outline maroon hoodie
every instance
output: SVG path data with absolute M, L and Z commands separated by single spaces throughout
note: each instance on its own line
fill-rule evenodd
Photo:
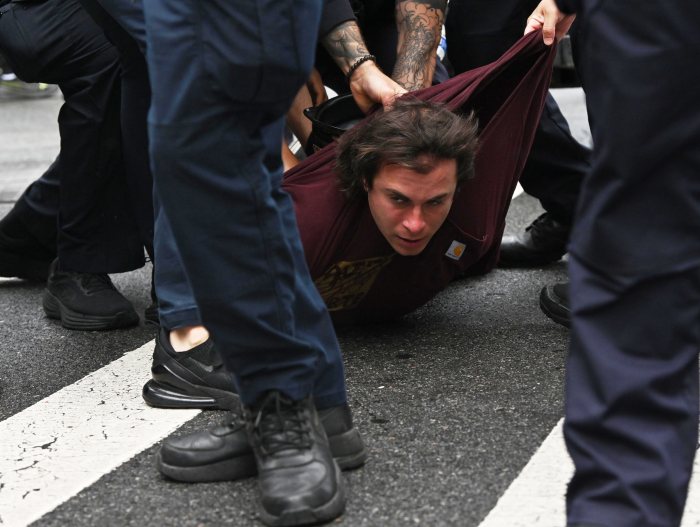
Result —
M 420 99 L 444 103 L 455 112 L 467 114 L 474 110 L 479 121 L 479 148 L 475 163 L 475 177 L 460 186 L 447 219 L 421 254 L 407 257 L 394 252 L 374 223 L 366 199 L 350 201 L 340 192 L 334 172 L 335 143 L 327 146 L 285 174 L 283 187 L 293 198 L 300 233 L 311 275 L 334 320 L 339 323 L 370 321 L 394 318 L 414 310 L 432 298 L 457 276 L 487 272 L 496 265 L 508 206 L 531 147 L 549 85 L 555 49 L 544 46 L 539 32 L 525 36 L 494 63 L 462 74 L 441 84 L 411 94 Z

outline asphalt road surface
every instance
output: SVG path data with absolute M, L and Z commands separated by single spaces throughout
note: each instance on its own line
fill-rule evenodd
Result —
M 347 511 L 335 524 L 350 526 L 462 526 L 563 525 L 563 494 L 570 469 L 557 427 L 562 417 L 563 378 L 568 332 L 541 314 L 537 299 L 542 286 L 567 278 L 564 261 L 541 269 L 497 270 L 485 276 L 457 281 L 422 309 L 394 323 L 342 331 L 339 336 L 346 362 L 350 402 L 372 457 L 363 469 L 344 474 L 350 490 Z M 154 467 L 154 455 L 162 438 L 171 433 L 184 434 L 224 419 L 223 412 L 149 410 L 140 400 L 139 387 L 147 378 L 154 329 L 148 326 L 113 332 L 72 332 L 45 318 L 40 305 L 42 287 L 17 280 L 0 280 L 0 525 L 73 526 L 181 526 L 256 525 L 255 481 L 190 485 L 174 483 L 161 478 Z M 58 96 L 47 100 L 0 102 L 0 217 L 6 213 L 23 188 L 47 166 L 59 148 L 55 117 L 61 101 Z M 149 302 L 150 267 L 114 277 L 115 282 L 141 313 Z M 580 141 L 589 141 L 580 90 L 562 90 L 557 93 Z M 524 194 L 513 199 L 507 231 L 518 232 L 541 212 L 537 202 Z

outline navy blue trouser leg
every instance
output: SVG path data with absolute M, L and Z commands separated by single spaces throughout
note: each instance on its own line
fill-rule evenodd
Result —
M 158 300 L 160 325 L 168 330 L 184 327 L 202 325 L 201 318 L 165 213 L 160 204 L 156 189 L 152 190 L 152 213 L 154 265 L 154 283 Z M 133 74 L 122 80 L 128 85 L 129 106 L 123 118 L 129 121 L 124 127 L 132 131 L 130 139 L 136 167 L 139 172 L 143 169 L 142 155 L 148 158 L 147 113 L 150 102 L 150 86 L 147 74 L 141 75 L 138 59 L 134 57 L 132 47 L 137 46 L 141 53 L 145 54 L 147 42 L 143 4 L 140 0 L 125 2 L 121 0 L 81 0 L 85 5 L 97 4 L 112 17 L 131 38 L 133 45 L 125 41 L 123 37 L 116 35 L 120 42 L 126 47 L 127 59 L 133 66 Z M 152 184 L 151 172 L 146 160 L 147 176 L 144 180 Z
M 568 523 L 611 527 L 674 527 L 680 524 L 697 444 L 698 424 L 698 354 L 700 344 L 700 102 L 689 86 L 700 86 L 700 4 L 687 0 L 610 1 L 579 0 L 581 60 L 594 145 L 592 172 L 585 178 L 572 234 L 569 269 L 572 318 L 571 345 L 567 368 L 565 438 L 576 469 L 567 492 Z
M 611 527 L 662 527 L 679 526 L 697 443 L 698 421 L 698 347 L 700 343 L 700 268 L 640 279 L 614 276 L 607 272 L 600 272 L 571 256 L 569 261 L 570 289 L 573 313 L 570 353 L 567 365 L 565 438 L 577 471 L 568 488 L 568 518 L 570 523 Z
M 295 93 L 310 71 L 316 35 L 311 29 L 319 22 L 320 1 L 265 1 L 235 2 L 144 2 L 153 100 L 150 118 L 150 135 L 154 178 L 205 325 L 210 330 L 228 367 L 236 373 L 243 403 L 251 404 L 268 390 L 276 389 L 295 399 L 311 394 L 318 378 L 327 379 L 330 389 L 318 406 L 341 404 L 345 401 L 342 361 L 328 313 L 310 278 L 299 239 L 291 199 L 280 189 L 281 165 L 270 161 L 264 130 L 278 128 L 281 141 L 281 119 Z

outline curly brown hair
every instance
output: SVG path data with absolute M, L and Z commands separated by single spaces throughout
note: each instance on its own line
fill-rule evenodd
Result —
M 342 191 L 351 199 L 364 195 L 367 189 L 371 188 L 374 177 L 385 164 L 396 164 L 424 174 L 430 171 L 433 163 L 426 163 L 424 155 L 431 159 L 455 159 L 457 167 L 457 185 L 472 177 L 474 173 L 474 160 L 477 148 L 478 123 L 473 113 L 465 117 L 454 113 L 442 104 L 423 101 L 405 96 L 396 100 L 391 110 L 376 113 L 364 123 L 346 132 L 338 141 L 337 155 L 335 168 Z

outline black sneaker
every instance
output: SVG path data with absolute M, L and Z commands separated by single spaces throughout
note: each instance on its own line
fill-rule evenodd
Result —
M 17 278 L 45 283 L 48 277 L 51 264 L 56 256 L 55 248 L 46 248 L 30 234 L 23 225 L 18 214 L 13 208 L 0 222 L 0 277 Z
M 253 450 L 258 472 L 260 518 L 265 524 L 273 527 L 312 524 L 330 521 L 341 515 L 345 507 L 345 487 L 339 467 L 333 459 L 325 432 L 316 411 L 311 397 L 298 401 L 290 400 L 278 392 L 270 392 L 256 405 L 244 408 L 244 417 L 248 438 Z
M 569 283 L 559 283 L 553 285 L 544 287 L 541 291 L 540 298 L 540 306 L 545 315 L 557 323 L 570 328 L 570 311 L 568 287 Z
M 169 331 L 161 328 L 157 337 L 153 355 L 152 378 L 144 385 L 142 393 L 145 402 L 151 406 L 162 408 L 187 408 L 232 410 L 239 407 L 239 399 L 235 390 L 234 377 L 224 366 L 211 338 L 187 352 L 176 352 L 169 343 Z
M 128 327 L 139 324 L 139 317 L 131 304 L 114 286 L 107 274 L 99 274 L 72 272 L 59 270 L 57 259 L 52 265 L 43 298 L 43 308 L 49 318 L 60 320 L 63 327 L 75 330 L 108 330 Z
M 157 455 L 157 467 L 162 474 L 177 481 L 196 482 L 232 481 L 255 475 L 257 471 L 252 450 L 240 417 L 234 412 L 229 421 L 210 430 L 193 433 L 183 437 L 166 439 Z M 363 466 L 367 459 L 367 451 L 358 430 L 354 427 L 349 406 L 347 404 L 318 411 L 318 415 L 326 433 L 332 455 L 342 470 L 350 470 Z
M 504 236 L 500 247 L 499 266 L 504 267 L 535 267 L 549 264 L 560 260 L 568 252 L 566 248 L 570 232 L 570 225 L 556 221 L 549 213 L 543 213 L 528 226 L 522 235 L 510 236 Z

